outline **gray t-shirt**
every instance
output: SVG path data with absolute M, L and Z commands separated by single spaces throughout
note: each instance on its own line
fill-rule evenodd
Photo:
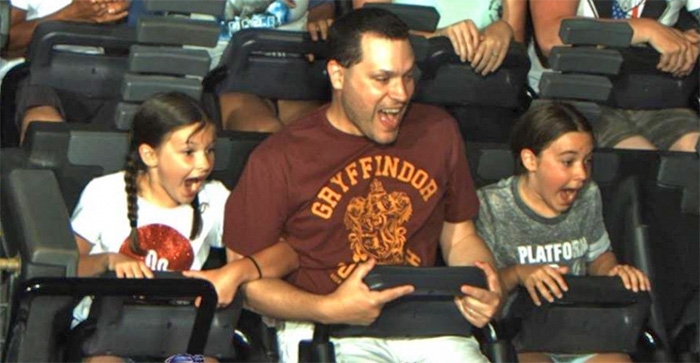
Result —
M 610 240 L 604 225 L 602 214 L 602 204 L 599 190 L 596 184 L 591 181 L 582 189 L 569 211 L 553 218 L 546 218 L 536 213 L 525 204 L 517 191 L 518 177 L 514 176 L 482 188 L 477 192 L 480 202 L 480 209 L 476 225 L 478 232 L 492 250 L 499 268 L 520 264 L 552 264 L 569 266 L 571 275 L 586 275 L 587 265 L 602 254 L 610 249 Z

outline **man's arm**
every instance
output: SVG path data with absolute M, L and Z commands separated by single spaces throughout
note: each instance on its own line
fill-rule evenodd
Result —
M 475 261 L 483 261 L 495 267 L 495 262 L 492 253 L 478 234 L 472 220 L 456 223 L 444 223 L 440 238 L 440 242 L 444 259 L 449 266 L 473 266 Z
M 695 63 L 695 59 L 692 44 L 680 31 L 663 25 L 655 20 L 643 18 L 621 20 L 601 19 L 607 21 L 625 21 L 633 28 L 632 44 L 648 43 L 662 55 L 657 67 L 659 70 L 679 76 L 689 73 Z M 544 56 L 548 57 L 553 46 L 563 45 L 558 33 L 563 19 L 576 18 L 579 0 L 538 0 L 529 2 L 534 27 L 536 42 Z
M 350 276 L 332 293 L 328 295 L 319 295 L 310 293 L 297 288 L 286 282 L 279 279 L 264 279 L 252 281 L 242 286 L 247 306 L 252 310 L 262 315 L 281 319 L 318 322 L 326 324 L 336 324 L 340 323 L 356 325 L 369 325 L 378 317 L 384 304 L 405 295 L 413 293 L 414 287 L 406 285 L 378 291 L 371 291 L 363 281 L 364 278 L 375 265 L 374 259 L 370 261 L 358 264 Z
M 202 271 L 186 271 L 182 274 L 189 277 L 206 279 L 212 283 L 216 289 L 220 305 L 225 306 L 232 302 L 240 286 L 247 282 L 268 277 L 275 278 L 285 276 L 298 268 L 298 257 L 293 248 L 281 238 L 277 243 L 258 252 L 248 257 L 239 254 L 228 248 L 226 252 L 227 256 L 227 264 L 217 269 Z
M 475 266 L 483 270 L 486 276 L 488 289 L 483 289 L 467 285 L 462 286 L 461 290 L 464 296 L 455 298 L 455 302 L 465 318 L 477 327 L 483 327 L 491 320 L 500 308 L 502 293 L 501 283 L 499 277 L 494 268 L 495 262 L 492 254 L 484 242 L 478 235 L 474 223 L 470 220 L 457 223 L 444 222 L 440 240 L 443 256 L 449 266 Z

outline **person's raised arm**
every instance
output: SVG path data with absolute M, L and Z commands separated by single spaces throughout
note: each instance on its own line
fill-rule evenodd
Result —
M 507 22 L 510 26 L 513 32 L 513 38 L 516 42 L 523 43 L 525 42 L 525 34 L 527 10 L 528 1 L 520 0 L 503 0 L 503 14 L 501 19 Z
M 471 220 L 455 223 L 444 222 L 440 238 L 440 243 L 444 259 L 449 266 L 475 266 L 484 271 L 487 281 L 487 289 L 466 285 L 462 286 L 461 290 L 464 296 L 455 298 L 455 302 L 465 318 L 477 327 L 482 327 L 490 321 L 500 308 L 502 296 L 502 289 L 500 279 L 494 268 L 495 264 L 492 253 L 477 233 L 474 224 Z
M 578 8 L 579 0 L 534 0 L 530 2 L 530 11 L 533 24 L 536 43 L 544 56 L 548 57 L 551 50 L 554 46 L 563 45 L 559 35 L 559 31 L 562 20 L 575 17 Z
M 377 318 L 386 303 L 413 292 L 414 288 L 408 285 L 400 286 L 380 291 L 371 291 L 363 281 L 364 277 L 371 271 L 375 264 L 374 259 L 357 265 L 351 275 L 332 293 L 328 295 L 313 294 L 297 288 L 286 282 L 279 279 L 262 279 L 249 282 L 243 286 L 247 307 L 260 314 L 270 317 L 281 319 L 317 322 L 327 324 L 336 324 L 369 325 Z
M 697 57 L 697 53 L 691 40 L 680 31 L 663 25 L 656 20 L 645 18 L 623 20 L 601 19 L 605 21 L 627 22 L 633 30 L 631 44 L 642 44 L 647 43 L 661 54 L 661 58 L 657 66 L 659 70 L 679 76 L 687 75 L 693 68 Z M 544 56 L 548 57 L 553 47 L 563 44 L 558 33 L 563 20 L 576 17 L 579 0 L 534 0 L 529 3 L 537 45 Z

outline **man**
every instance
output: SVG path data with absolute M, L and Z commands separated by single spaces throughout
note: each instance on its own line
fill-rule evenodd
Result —
M 328 73 L 333 89 L 331 104 L 292 124 L 271 136 L 253 152 L 240 181 L 227 202 L 224 240 L 229 249 L 249 256 L 271 246 L 287 245 L 292 252 L 276 254 L 281 265 L 289 266 L 290 254 L 298 256 L 298 269 L 287 276 L 286 282 L 278 279 L 261 279 L 250 282 L 244 287 L 248 306 L 266 316 L 285 320 L 278 328 L 281 361 L 296 361 L 298 341 L 311 338 L 314 322 L 368 325 L 374 321 L 385 303 L 413 292 L 412 286 L 401 286 L 381 291 L 372 291 L 361 281 L 376 264 L 433 266 L 439 245 L 448 265 L 475 265 L 486 273 L 489 290 L 464 285 L 456 302 L 467 321 L 481 328 L 494 316 L 501 302 L 501 289 L 491 253 L 476 233 L 471 219 L 478 213 L 478 203 L 469 172 L 463 145 L 454 119 L 439 108 L 409 104 L 414 88 L 414 60 L 406 25 L 389 12 L 379 9 L 359 9 L 337 20 L 330 29 Z M 486 361 L 473 337 L 436 337 L 423 339 L 342 338 L 334 340 L 337 356 L 352 361 Z M 212 279 L 220 294 L 228 288 L 215 271 L 187 274 Z M 278 272 L 266 270 L 275 263 L 268 258 L 260 264 L 259 276 L 273 276 Z

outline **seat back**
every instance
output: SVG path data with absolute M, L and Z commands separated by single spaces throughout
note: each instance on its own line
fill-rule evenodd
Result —
M 652 262 L 656 269 L 656 276 L 652 283 L 662 305 L 666 330 L 670 331 L 686 307 L 685 305 L 699 288 L 700 270 L 697 260 L 700 235 L 700 219 L 698 209 L 698 185 L 700 161 L 697 154 L 664 152 L 660 154 L 658 162 L 655 166 L 653 178 L 643 187 L 645 195 L 642 201 L 644 221 L 649 225 L 650 253 Z
M 326 41 L 313 41 L 307 32 L 295 32 L 270 29 L 242 29 L 232 38 L 221 59 L 219 69 L 214 71 L 206 82 L 206 87 L 214 90 L 216 94 L 231 92 L 251 93 L 268 99 L 301 100 L 328 100 L 330 96 L 329 82 L 325 71 Z M 312 53 L 316 59 L 310 63 L 303 55 Z
M 136 41 L 133 29 L 118 25 L 110 25 L 54 21 L 40 23 L 35 30 L 29 47 L 27 59 L 31 65 L 30 72 L 30 82 L 80 94 L 90 99 L 101 100 L 116 99 L 119 95 L 119 88 L 114 86 L 120 84 L 126 70 L 128 49 Z M 64 47 L 98 47 L 103 50 L 87 53 L 68 50 Z
M 23 148 L 29 167 L 38 168 L 48 168 L 54 171 L 64 200 L 69 212 L 73 210 L 84 187 L 95 177 L 123 170 L 128 152 L 128 133 L 120 131 L 107 131 L 93 125 L 54 123 L 32 123 L 29 128 L 27 139 Z M 242 172 L 249 154 L 268 134 L 264 134 L 241 132 L 226 132 L 217 138 L 215 163 L 211 178 L 222 181 L 230 190 L 234 187 Z
M 413 37 L 412 41 L 417 63 L 420 70 L 420 76 L 416 89 L 414 100 L 418 102 L 436 104 L 444 106 L 463 106 L 472 105 L 484 107 L 496 107 L 512 109 L 522 109 L 526 107 L 523 103 L 523 98 L 526 90 L 527 76 L 530 66 L 530 62 L 524 46 L 518 43 L 511 43 L 507 55 L 499 69 L 485 77 L 476 73 L 469 63 L 462 62 L 456 54 L 448 37 L 436 37 L 428 39 L 421 37 Z

